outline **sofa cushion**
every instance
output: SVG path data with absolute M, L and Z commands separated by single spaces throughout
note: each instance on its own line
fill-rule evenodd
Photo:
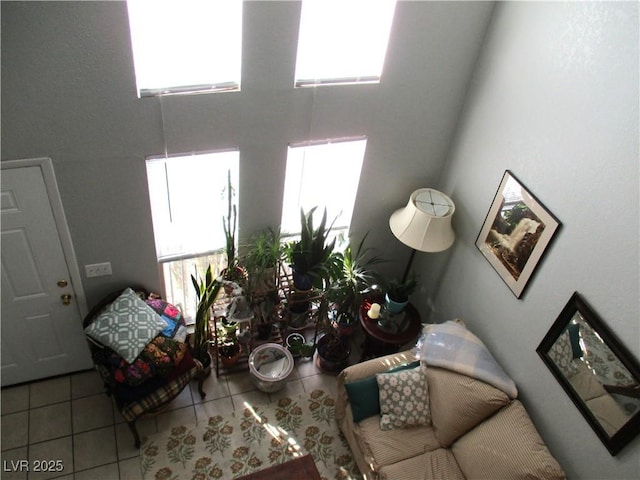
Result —
M 106 309 L 85 329 L 87 335 L 112 349 L 125 359 L 126 363 L 133 363 L 138 356 L 152 339 L 167 326 L 155 311 L 135 294 L 132 289 L 127 288 L 115 301 L 108 305 Z
M 497 412 L 495 415 L 481 423 L 454 443 L 452 450 L 459 465 L 466 478 L 516 479 L 543 479 L 548 480 L 565 478 L 563 470 L 550 453 L 521 403 L 515 399 L 511 404 Z
M 466 480 L 452 452 L 447 449 L 438 449 L 389 465 L 385 466 L 380 469 L 379 476 L 381 479 L 398 480 L 396 479 L 409 480 Z
M 376 415 L 363 420 L 354 426 L 354 433 L 360 447 L 367 461 L 376 472 L 383 466 L 393 464 L 439 448 L 439 444 L 430 426 L 420 426 L 408 429 L 397 429 L 384 431 L 380 431 L 380 417 Z
M 435 367 L 427 367 L 427 374 L 431 417 L 431 421 L 438 439 L 443 447 L 448 447 L 462 435 L 470 430 L 499 409 L 510 402 L 509 397 L 502 391 L 488 384 L 470 377 L 447 370 Z
M 422 366 L 417 368 L 389 373 L 376 374 L 379 391 L 380 411 L 381 415 L 380 426 L 381 430 L 388 430 L 396 428 L 408 428 L 420 425 L 427 425 L 431 424 L 429 409 L 428 391 L 425 368 Z
M 348 383 L 344 383 L 351 407 L 353 416 L 353 421 L 357 423 L 366 418 L 380 414 L 379 389 L 375 374 L 369 377 Z M 401 365 L 388 371 L 393 372 L 415 368 L 420 364 L 419 360 L 405 365 Z

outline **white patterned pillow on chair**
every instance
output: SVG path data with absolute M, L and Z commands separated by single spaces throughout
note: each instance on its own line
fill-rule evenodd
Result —
M 389 430 L 397 428 L 407 428 L 420 425 L 429 425 L 431 421 L 428 393 L 428 386 L 426 378 L 426 370 L 423 365 L 417 368 L 389 373 L 377 374 L 376 378 L 379 388 L 380 414 L 381 412 L 380 430 Z
M 149 342 L 159 334 L 167 325 L 156 312 L 137 296 L 130 287 L 128 288 L 98 316 L 95 321 L 85 328 L 85 333 L 102 344 L 111 348 L 124 358 L 126 362 L 133 363 Z

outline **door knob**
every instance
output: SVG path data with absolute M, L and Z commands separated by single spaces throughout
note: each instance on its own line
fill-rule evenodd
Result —
M 63 305 L 69 305 L 71 302 L 71 295 L 67 294 L 62 294 L 61 297 Z

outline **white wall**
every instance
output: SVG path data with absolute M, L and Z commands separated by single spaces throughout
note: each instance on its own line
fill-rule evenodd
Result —
M 483 2 L 401 2 L 398 6 L 382 84 L 294 90 L 293 79 L 300 2 L 253 1 L 244 3 L 243 73 L 242 92 L 163 98 L 137 99 L 128 33 L 126 5 L 121 1 L 43 2 L 2 2 L 2 159 L 52 156 L 79 264 L 111 261 L 114 276 L 83 280 L 90 304 L 124 282 L 136 281 L 156 290 L 159 286 L 147 192 L 144 157 L 164 153 L 161 111 L 164 117 L 168 153 L 187 153 L 238 145 L 241 153 L 241 171 L 239 224 L 241 239 L 260 227 L 279 225 L 287 143 L 308 139 L 365 134 L 369 139 L 352 228 L 358 236 L 369 230 L 390 259 L 409 253 L 390 233 L 387 222 L 392 211 L 404 204 L 412 189 L 437 182 L 494 5 Z
M 440 187 L 457 203 L 454 224 L 458 240 L 451 251 L 437 255 L 419 254 L 423 274 L 441 276 L 426 287 L 435 306 L 431 319 L 436 322 L 459 316 L 485 341 L 517 383 L 524 402 L 539 429 L 571 479 L 640 479 L 640 437 L 612 458 L 534 351 L 574 291 L 579 291 L 638 360 L 640 356 L 639 267 L 639 46 L 638 3 L 580 2 L 559 3 L 513 2 L 498 4 Z M 517 299 L 473 245 L 504 171 L 510 169 L 564 224 L 521 300 Z M 429 308 L 426 299 L 421 306 L 425 313 Z

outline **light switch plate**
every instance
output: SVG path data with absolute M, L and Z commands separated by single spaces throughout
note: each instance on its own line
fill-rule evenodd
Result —
M 112 274 L 112 270 L 110 262 L 101 263 L 95 264 L 85 265 L 85 269 L 86 277 L 90 278 L 102 276 L 107 276 Z

